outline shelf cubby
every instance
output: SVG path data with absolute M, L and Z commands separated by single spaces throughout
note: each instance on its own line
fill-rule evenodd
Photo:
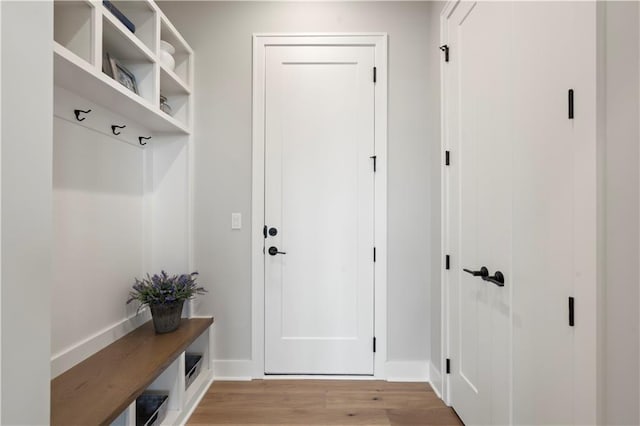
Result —
M 189 101 L 189 97 L 185 95 L 168 95 L 161 93 L 167 97 L 167 102 L 170 106 L 172 110 L 170 115 L 173 119 L 186 126 L 188 125 L 189 109 L 190 106 Z
M 173 56 L 175 60 L 175 67 L 173 72 L 177 78 L 185 87 L 189 88 L 192 84 L 191 79 L 191 60 L 193 52 L 186 42 L 166 17 L 162 13 L 161 18 L 161 24 L 160 39 L 170 43 L 176 50 Z
M 209 381 L 209 372 L 211 356 L 209 348 L 210 348 L 210 336 L 203 334 L 196 339 L 186 350 L 185 353 L 193 353 L 202 355 L 200 374 L 198 376 L 185 391 L 185 402 L 187 403 L 191 402 L 198 395 L 202 387 Z
M 184 370 L 184 352 L 176 360 L 171 363 L 161 375 L 156 378 L 152 384 L 147 387 L 146 391 L 154 391 L 164 393 L 168 395 L 168 405 L 166 413 L 166 417 L 162 420 L 160 424 L 174 424 L 182 408 L 182 400 L 183 392 L 180 386 L 181 381 L 180 378 Z
M 154 5 L 151 1 L 145 0 L 134 0 L 116 1 L 112 0 L 111 3 L 127 17 L 135 26 L 135 33 L 131 34 L 139 40 L 152 52 L 156 52 L 158 46 L 157 33 L 157 23 Z
M 58 1 L 54 2 L 54 41 L 68 50 L 86 62 L 91 63 L 94 51 L 92 42 L 93 24 L 93 5 L 83 0 L 75 1 Z

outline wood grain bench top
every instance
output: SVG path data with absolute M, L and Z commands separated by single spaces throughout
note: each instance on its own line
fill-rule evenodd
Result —
M 151 320 L 52 380 L 51 385 L 51 425 L 87 425 L 110 424 L 197 338 L 211 326 L 213 318 L 181 319 L 180 327 L 176 331 L 165 334 L 156 334 Z

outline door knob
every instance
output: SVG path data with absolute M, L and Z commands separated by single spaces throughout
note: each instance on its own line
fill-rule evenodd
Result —
M 490 276 L 482 277 L 483 280 L 491 282 L 495 284 L 500 287 L 504 287 L 505 279 L 503 273 L 500 271 L 496 271 L 494 275 Z
M 271 228 L 269 228 L 268 233 L 271 236 L 276 236 L 278 232 L 277 228 L 273 227 Z
M 483 278 L 484 279 L 489 276 L 489 272 L 487 268 L 484 266 L 483 266 L 477 271 L 473 271 L 468 269 L 464 269 L 462 270 L 468 273 L 469 273 L 474 276 L 479 276 Z
M 286 254 L 286 252 L 284 252 L 278 251 L 278 248 L 274 246 L 272 246 L 268 249 L 268 253 L 272 256 L 274 256 L 277 254 Z

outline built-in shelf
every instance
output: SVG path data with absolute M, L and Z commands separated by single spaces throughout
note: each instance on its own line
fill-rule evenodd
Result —
M 155 105 L 132 92 L 122 85 L 86 62 L 65 48 L 54 42 L 54 62 L 55 84 L 80 95 L 88 100 L 117 112 L 121 115 L 129 117 L 153 131 L 170 133 L 189 134 L 190 130 L 187 126 L 176 119 L 164 113 Z
M 54 0 L 54 80 L 55 84 L 105 108 L 127 117 L 155 133 L 172 133 L 186 135 L 191 134 L 191 100 L 192 61 L 193 51 L 153 1 L 149 0 L 111 1 L 135 26 L 134 33 L 99 1 L 81 0 L 74 1 Z M 112 67 L 103 67 L 108 55 L 135 78 L 137 93 L 114 80 Z M 160 38 L 176 46 L 175 60 L 176 64 L 175 70 L 166 69 L 159 61 Z M 170 115 L 160 109 L 160 94 L 167 98 L 172 110 Z
M 156 334 L 151 321 L 147 323 L 88 358 L 51 381 L 51 425 L 86 425 L 109 424 L 131 409 L 136 398 L 148 389 L 161 389 L 169 391 L 169 411 L 164 423 L 171 424 L 181 416 L 185 416 L 184 408 L 198 396 L 194 393 L 185 394 L 184 385 L 184 353 L 197 339 L 208 348 L 209 342 L 208 331 L 213 322 L 212 318 L 182 319 L 180 327 L 175 332 L 164 334 Z M 210 381 L 209 360 L 207 355 L 207 364 L 202 364 L 206 372 L 198 383 L 202 386 Z

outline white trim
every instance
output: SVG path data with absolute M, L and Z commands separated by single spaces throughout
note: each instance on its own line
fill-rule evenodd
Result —
M 441 115 L 441 159 L 440 163 L 441 171 L 441 252 L 440 259 L 444 259 L 445 254 L 450 252 L 449 213 L 449 203 L 448 199 L 449 177 L 445 165 L 445 151 L 449 149 L 449 145 L 446 116 L 446 83 L 445 62 L 440 61 L 440 79 L 441 97 L 440 101 Z M 444 366 L 450 354 L 449 335 L 450 320 L 449 315 L 449 284 L 448 275 L 441 264 L 442 269 L 441 280 L 441 342 L 440 365 Z M 456 8 L 460 0 L 449 0 L 440 13 L 440 45 L 448 44 L 448 38 L 446 21 Z M 450 377 L 445 376 L 441 383 L 440 394 L 441 399 L 450 406 Z
M 260 379 L 265 380 L 337 380 L 360 381 L 369 381 L 380 380 L 377 378 L 372 376 L 352 375 L 354 376 L 336 375 L 266 375 Z
M 386 380 L 390 382 L 429 382 L 429 361 L 388 361 L 386 364 L 386 373 L 387 375 Z
M 150 320 L 149 308 L 144 308 L 139 314 L 131 316 L 103 329 L 75 344 L 67 348 L 52 355 L 51 360 L 51 377 L 53 378 L 61 374 L 82 361 Z
M 240 381 L 249 381 L 254 378 L 253 371 L 253 362 L 250 360 L 211 360 L 211 368 L 213 372 L 213 376 L 215 380 Z
M 367 45 L 375 47 L 375 60 L 378 73 L 375 96 L 375 147 L 378 167 L 375 177 L 375 244 L 378 254 L 374 272 L 375 290 L 375 334 L 378 342 L 374 362 L 374 378 L 385 378 L 385 365 L 387 350 L 387 156 L 387 33 L 354 33 L 344 34 L 311 33 L 307 34 L 253 34 L 253 87 L 252 150 L 253 154 L 252 203 L 252 376 L 256 378 L 264 377 L 264 262 L 262 229 L 264 224 L 264 81 L 264 51 L 266 46 L 282 44 L 293 45 L 299 44 L 312 45 Z
M 2 288 L 5 288 L 2 284 L 2 252 L 1 248 L 2 244 L 0 244 L 0 396 L 3 392 L 2 371 L 2 352 L 2 314 L 1 316 L 2 308 Z M 2 150 L 2 116 L 1 101 L 0 103 L 0 176 L 1 178 Z M 1 79 L 2 61 L 2 55 L 0 52 L 0 99 L 2 99 Z M 2 398 L 0 398 L 0 424 L 2 421 Z M 2 220 L 0 220 L 0 243 L 2 240 Z M 2 21 L 2 6 L 0 3 L 0 25 Z M 0 192 L 0 213 L 2 210 L 2 204 L 1 189 Z M 0 32 L 0 46 L 1 44 L 1 30 Z M 0 177 L 0 188 L 2 188 L 1 181 Z
M 433 390 L 440 399 L 442 399 L 443 376 L 441 371 L 434 366 L 433 362 L 429 361 L 429 381 L 431 386 Z

